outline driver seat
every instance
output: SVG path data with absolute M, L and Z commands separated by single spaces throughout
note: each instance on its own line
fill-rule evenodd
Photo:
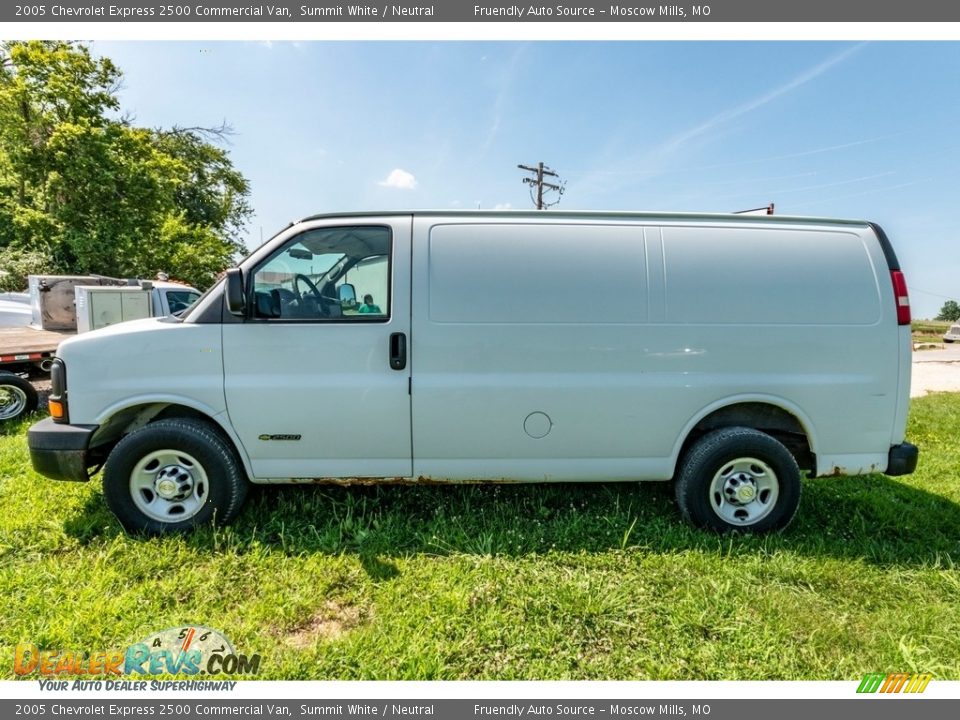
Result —
M 321 293 L 322 313 L 325 317 L 334 318 L 341 318 L 343 314 L 337 291 L 336 286 L 334 281 L 329 281 L 323 287 Z

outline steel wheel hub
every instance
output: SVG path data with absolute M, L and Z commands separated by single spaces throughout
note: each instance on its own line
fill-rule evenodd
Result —
M 710 500 L 712 508 L 717 515 L 732 525 L 747 526 L 755 524 L 771 513 L 779 496 L 779 481 L 775 472 L 766 462 L 757 458 L 742 457 L 727 463 L 715 474 L 710 486 Z
M 131 497 L 136 507 L 150 519 L 167 523 L 184 521 L 194 516 L 202 509 L 208 498 L 209 486 L 207 475 L 202 465 L 191 455 L 180 450 L 164 449 L 149 453 L 137 462 L 130 474 L 129 486 Z
M 154 485 L 157 495 L 166 500 L 182 500 L 189 496 L 193 488 L 193 478 L 189 471 L 178 465 L 169 465 L 158 472 Z
M 723 493 L 726 498 L 729 502 L 739 505 L 745 505 L 754 500 L 757 495 L 757 485 L 755 479 L 751 476 L 743 472 L 735 474 L 727 479 L 724 483 Z

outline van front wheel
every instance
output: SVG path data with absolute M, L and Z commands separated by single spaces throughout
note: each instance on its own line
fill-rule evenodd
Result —
M 128 532 L 154 534 L 186 530 L 212 521 L 219 525 L 229 523 L 239 512 L 246 494 L 248 482 L 230 444 L 206 422 L 189 419 L 167 419 L 150 424 L 124 437 L 110 453 L 105 467 L 103 483 L 105 498 L 110 509 Z
M 801 476 L 796 460 L 783 444 L 769 435 L 751 428 L 735 427 L 717 430 L 704 435 L 691 446 L 680 464 L 675 485 L 676 498 L 682 515 L 697 526 L 719 532 L 738 530 L 753 532 L 775 531 L 785 528 L 793 518 L 798 507 L 801 491 Z

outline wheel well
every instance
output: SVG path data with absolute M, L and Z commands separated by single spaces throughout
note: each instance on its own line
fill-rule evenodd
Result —
M 160 403 L 147 403 L 123 409 L 112 416 L 98 428 L 91 441 L 91 447 L 96 449 L 98 454 L 105 456 L 114 445 L 127 434 L 157 420 L 172 418 L 190 418 L 204 421 L 223 434 L 218 424 L 205 414 L 191 407 L 176 404 Z
M 721 408 L 702 418 L 690 432 L 684 442 L 681 452 L 681 458 L 691 444 L 710 431 L 728 427 L 749 427 L 765 433 L 775 438 L 785 446 L 795 458 L 800 469 L 814 472 L 816 463 L 806 432 L 797 418 L 789 412 L 775 405 L 757 402 L 737 404 Z
M 206 423 L 221 436 L 232 450 L 240 467 L 248 473 L 242 453 L 228 433 L 214 420 L 208 415 L 191 407 L 172 403 L 146 403 L 121 410 L 100 426 L 92 438 L 90 448 L 90 460 L 94 463 L 102 466 L 113 448 L 123 437 L 151 423 L 165 419 L 177 418 L 198 420 Z

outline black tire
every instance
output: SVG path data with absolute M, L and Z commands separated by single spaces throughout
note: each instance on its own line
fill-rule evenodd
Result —
M 167 419 L 152 423 L 124 437 L 111 451 L 105 466 L 103 485 L 107 505 L 128 532 L 154 535 L 189 530 L 205 523 L 228 524 L 238 515 L 247 493 L 248 481 L 230 443 L 209 423 L 192 419 Z M 172 495 L 164 498 L 163 491 Z
M 681 512 L 685 519 L 700 527 L 722 533 L 736 530 L 756 533 L 780 530 L 788 525 L 798 509 L 801 492 L 801 475 L 796 460 L 786 447 L 772 436 L 750 428 L 733 427 L 713 431 L 698 439 L 688 450 L 680 462 L 675 484 L 675 494 Z
M 30 382 L 15 374 L 0 370 L 0 422 L 16 420 L 36 410 L 39 404 L 38 393 Z

